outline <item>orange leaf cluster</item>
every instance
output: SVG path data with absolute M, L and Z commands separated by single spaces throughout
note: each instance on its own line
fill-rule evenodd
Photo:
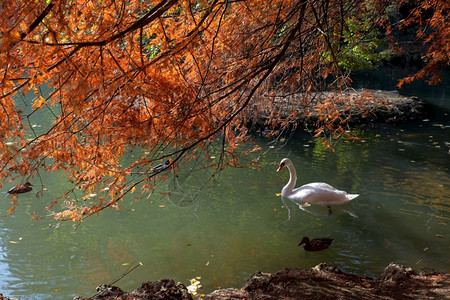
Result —
M 402 30 L 409 27 L 414 28 L 416 32 L 417 39 L 416 43 L 420 43 L 426 49 L 423 58 L 425 66 L 417 72 L 398 81 L 398 87 L 418 79 L 426 79 L 429 84 L 439 84 L 442 80 L 439 70 L 450 67 L 450 22 L 448 16 L 450 9 L 450 2 L 445 0 L 421 1 L 409 1 L 403 0 L 398 3 L 399 8 L 403 5 L 411 8 L 407 17 L 397 24 L 386 23 L 388 33 L 392 34 L 396 30 Z M 396 38 L 391 37 L 394 41 Z

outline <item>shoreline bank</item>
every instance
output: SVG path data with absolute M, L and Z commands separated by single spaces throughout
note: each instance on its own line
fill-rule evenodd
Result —
M 309 270 L 294 268 L 287 268 L 274 273 L 255 272 L 243 287 L 220 289 L 206 295 L 197 296 L 193 297 L 183 283 L 176 283 L 170 279 L 161 279 L 157 281 L 143 283 L 141 287 L 131 292 L 126 292 L 115 286 L 102 285 L 97 288 L 97 294 L 91 297 L 85 298 L 77 296 L 74 300 L 132 299 L 140 300 L 147 299 L 189 300 L 191 299 L 212 300 L 245 299 L 307 299 L 361 299 L 446 299 L 450 293 L 450 274 L 442 273 L 429 269 L 424 269 L 417 272 L 411 268 L 393 263 L 389 264 L 378 278 L 372 278 L 365 276 L 344 273 L 336 267 L 322 263 Z

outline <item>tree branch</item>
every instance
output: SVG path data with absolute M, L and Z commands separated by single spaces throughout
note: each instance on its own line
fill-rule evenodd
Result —
M 50 2 L 46 8 L 44 10 L 35 20 L 29 27 L 27 33 L 21 33 L 21 38 L 22 40 L 36 28 L 39 24 L 48 14 L 55 4 L 52 2 Z

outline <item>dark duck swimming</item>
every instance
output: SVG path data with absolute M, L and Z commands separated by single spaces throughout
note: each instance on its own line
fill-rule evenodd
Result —
M 160 164 L 156 166 L 153 169 L 152 167 L 152 172 L 157 173 L 158 173 L 168 168 L 169 168 L 170 164 L 170 162 L 168 159 L 164 164 Z
M 330 246 L 333 240 L 334 239 L 326 238 L 318 238 L 310 240 L 308 237 L 303 237 L 302 241 L 297 245 L 300 246 L 305 243 L 304 248 L 304 250 L 309 251 L 318 251 L 326 249 Z
M 24 193 L 28 192 L 32 190 L 32 186 L 34 186 L 29 182 L 25 182 L 25 184 L 14 187 L 7 191 L 8 194 L 15 194 Z

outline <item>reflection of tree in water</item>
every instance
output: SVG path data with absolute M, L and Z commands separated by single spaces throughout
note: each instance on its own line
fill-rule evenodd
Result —
M 202 190 L 206 189 L 212 178 L 212 171 L 207 169 L 199 169 L 194 166 L 192 167 L 185 166 L 185 168 L 177 171 L 167 182 L 167 200 L 173 204 L 180 207 L 185 207 L 190 206 L 196 203 Z

